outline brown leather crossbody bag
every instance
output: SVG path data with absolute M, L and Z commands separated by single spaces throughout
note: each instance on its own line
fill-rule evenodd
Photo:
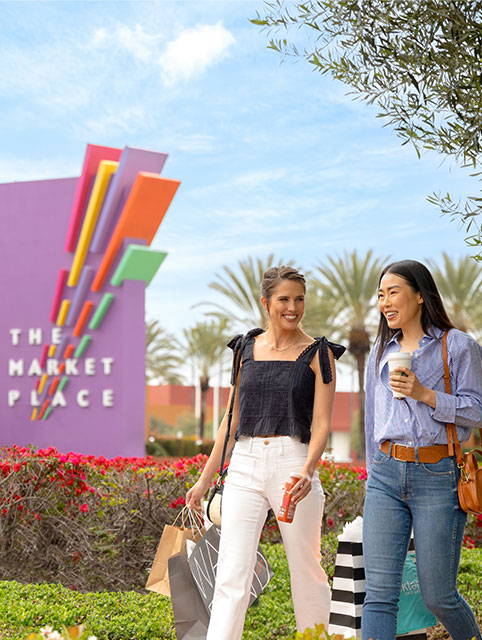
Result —
M 461 508 L 467 513 L 478 514 L 482 514 L 482 467 L 478 468 L 477 454 L 482 457 L 482 450 L 476 449 L 463 453 L 461 447 L 457 434 L 456 428 L 454 424 L 447 424 L 448 452 L 450 456 L 456 455 L 457 461 L 461 474 L 458 484 L 458 495 Z M 443 356 L 445 389 L 446 393 L 451 394 L 451 388 L 447 349 L 447 338 L 448 332 L 445 332 L 442 339 L 442 350 Z M 480 429 L 481 441 L 482 439 L 482 429 Z

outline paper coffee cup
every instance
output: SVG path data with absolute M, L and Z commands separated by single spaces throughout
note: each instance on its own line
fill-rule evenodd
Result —
M 397 352 L 395 353 L 389 354 L 388 359 L 389 372 L 392 372 L 395 368 L 400 367 L 404 367 L 411 370 L 412 355 L 407 352 Z M 407 397 L 399 392 L 393 391 L 393 397 L 399 399 Z

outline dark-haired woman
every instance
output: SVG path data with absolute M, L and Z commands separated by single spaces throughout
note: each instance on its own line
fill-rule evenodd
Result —
M 381 274 L 378 293 L 380 316 L 378 336 L 367 365 L 366 406 L 367 463 L 369 468 L 364 516 L 364 548 L 366 589 L 362 620 L 362 639 L 394 640 L 403 568 L 412 528 L 421 593 L 425 603 L 455 640 L 482 639 L 481 633 L 470 607 L 457 591 L 456 580 L 466 515 L 459 505 L 457 490 L 459 474 L 455 457 L 448 452 L 446 423 L 455 423 L 459 440 L 463 442 L 469 438 L 472 429 L 482 425 L 482 349 L 470 336 L 454 328 L 447 316 L 435 283 L 428 269 L 417 261 L 405 260 L 388 265 Z M 398 367 L 389 375 L 387 360 L 389 355 L 398 351 L 412 353 L 412 369 Z M 444 332 L 448 332 L 447 343 L 452 394 L 445 393 L 441 342 Z M 395 399 L 391 392 L 401 392 L 406 398 Z
M 292 594 L 297 625 L 300 632 L 319 623 L 329 624 L 330 591 L 325 573 L 320 566 L 320 534 L 324 497 L 316 467 L 327 443 L 335 389 L 334 355 L 338 358 L 345 349 L 322 338 L 314 339 L 301 330 L 300 325 L 304 310 L 305 279 L 298 271 L 290 267 L 270 268 L 265 274 L 261 287 L 261 301 L 269 319 L 268 330 L 256 329 L 230 344 L 241 357 L 241 370 L 236 392 L 230 446 L 234 446 L 223 496 L 221 537 L 215 589 L 207 640 L 237 640 L 241 638 L 249 599 L 258 542 L 269 508 L 277 512 L 281 501 L 282 487 L 292 472 L 299 473 L 299 478 L 292 490 L 292 499 L 297 505 L 293 523 L 279 523 L 290 569 Z M 187 494 L 187 506 L 201 510 L 201 502 L 220 463 L 227 422 L 226 415 L 221 424 L 213 450 L 199 481 Z

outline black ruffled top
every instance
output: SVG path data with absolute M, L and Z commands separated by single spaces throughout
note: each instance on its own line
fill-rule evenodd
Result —
M 285 435 L 297 437 L 305 444 L 310 441 L 315 387 L 315 375 L 310 366 L 313 357 L 318 353 L 323 382 L 327 384 L 333 380 L 328 353 L 328 347 L 332 350 L 334 356 L 337 360 L 345 351 L 345 347 L 330 342 L 324 337 L 318 338 L 301 353 L 295 361 L 267 360 L 257 361 L 253 359 L 253 351 L 254 337 L 262 333 L 263 329 L 253 329 L 244 336 L 238 334 L 228 345 L 233 351 L 233 365 L 231 383 L 234 384 L 238 359 L 242 359 L 242 369 L 239 384 L 239 421 L 236 436 L 236 440 L 241 436 Z

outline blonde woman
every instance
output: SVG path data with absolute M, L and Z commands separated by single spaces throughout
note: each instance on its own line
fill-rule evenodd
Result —
M 300 328 L 304 311 L 306 285 L 304 276 L 291 266 L 269 268 L 265 273 L 261 287 L 261 301 L 269 320 L 268 329 L 254 329 L 231 345 L 241 358 L 241 368 L 236 390 L 232 425 L 228 450 L 233 450 L 224 491 L 221 536 L 215 591 L 207 640 L 237 640 L 241 638 L 248 604 L 258 542 L 269 508 L 277 512 L 281 500 L 282 488 L 292 471 L 300 475 L 292 491 L 296 512 L 292 523 L 279 523 L 289 565 L 296 622 L 299 632 L 322 622 L 328 628 L 330 596 L 326 575 L 320 565 L 320 536 L 324 496 L 317 470 L 317 464 L 325 448 L 329 434 L 335 389 L 335 358 L 340 357 L 345 349 L 322 338 L 313 339 Z M 187 494 L 187 506 L 198 510 L 220 463 L 227 423 L 226 415 L 221 424 L 212 453 L 199 480 Z

